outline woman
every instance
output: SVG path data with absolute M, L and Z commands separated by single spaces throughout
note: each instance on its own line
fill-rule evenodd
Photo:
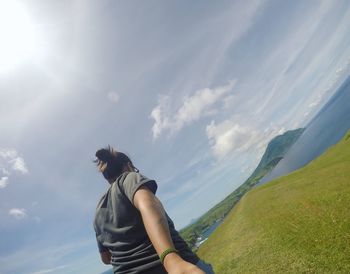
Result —
M 94 223 L 95 232 L 101 258 L 105 264 L 112 264 L 114 273 L 130 273 L 159 274 L 163 273 L 182 274 L 195 274 L 214 273 L 210 265 L 204 263 L 190 250 L 185 242 L 176 231 L 173 223 L 166 213 L 161 203 L 155 195 L 157 188 L 156 182 L 147 178 L 139 173 L 128 156 L 110 147 L 96 151 L 96 162 L 105 179 L 111 184 L 108 191 L 104 194 L 97 205 Z

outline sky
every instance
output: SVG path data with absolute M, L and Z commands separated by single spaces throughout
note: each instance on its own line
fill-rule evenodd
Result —
M 291 0 L 247 1 L 139 1 L 1 0 L 0 7 L 0 274 L 99 273 L 109 268 L 100 263 L 92 223 L 96 203 L 109 186 L 93 164 L 95 151 L 109 144 L 129 155 L 140 172 L 158 183 L 158 196 L 179 230 L 227 196 L 246 180 L 259 162 L 269 141 L 277 135 L 306 125 L 334 93 L 350 70 L 350 2 L 346 0 L 310 1 Z

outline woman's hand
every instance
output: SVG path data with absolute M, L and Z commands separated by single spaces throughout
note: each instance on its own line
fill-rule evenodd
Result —
M 164 266 L 166 270 L 169 274 L 206 274 L 202 270 L 195 265 L 188 262 L 182 259 L 178 254 L 174 253 L 170 253 L 165 257 L 164 262 Z

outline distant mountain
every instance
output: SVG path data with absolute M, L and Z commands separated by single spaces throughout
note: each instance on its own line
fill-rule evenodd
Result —
M 257 182 L 274 168 L 305 130 L 303 127 L 298 129 L 288 131 L 281 135 L 277 136 L 270 141 L 264 154 L 258 166 L 251 175 L 242 185 L 229 195 L 222 201 L 216 205 L 203 215 L 195 222 L 180 231 L 181 235 L 192 249 L 195 247 L 198 237 L 202 235 L 204 231 L 218 220 L 223 219 L 246 192 L 256 185 Z
M 268 172 L 284 157 L 287 152 L 291 147 L 298 139 L 305 130 L 305 128 L 301 128 L 297 129 L 288 131 L 281 135 L 277 136 L 270 141 L 264 154 L 259 164 L 252 174 L 249 178 L 253 179 L 254 178 L 260 178 Z
M 273 179 L 291 172 L 305 165 L 320 155 L 328 148 L 338 142 L 350 127 L 350 76 L 349 76 L 330 99 L 323 107 L 307 126 L 305 131 L 302 135 L 274 169 L 273 171 L 262 179 L 261 183 L 267 182 Z

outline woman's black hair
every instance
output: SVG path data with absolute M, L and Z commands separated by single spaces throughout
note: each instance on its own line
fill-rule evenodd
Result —
M 119 152 L 115 150 L 110 146 L 107 147 L 102 149 L 97 150 L 95 154 L 95 155 L 97 159 L 94 161 L 97 165 L 99 170 L 107 181 L 115 179 L 121 175 L 126 164 L 130 163 L 131 167 L 137 171 L 129 157 L 125 154 L 121 152 Z

